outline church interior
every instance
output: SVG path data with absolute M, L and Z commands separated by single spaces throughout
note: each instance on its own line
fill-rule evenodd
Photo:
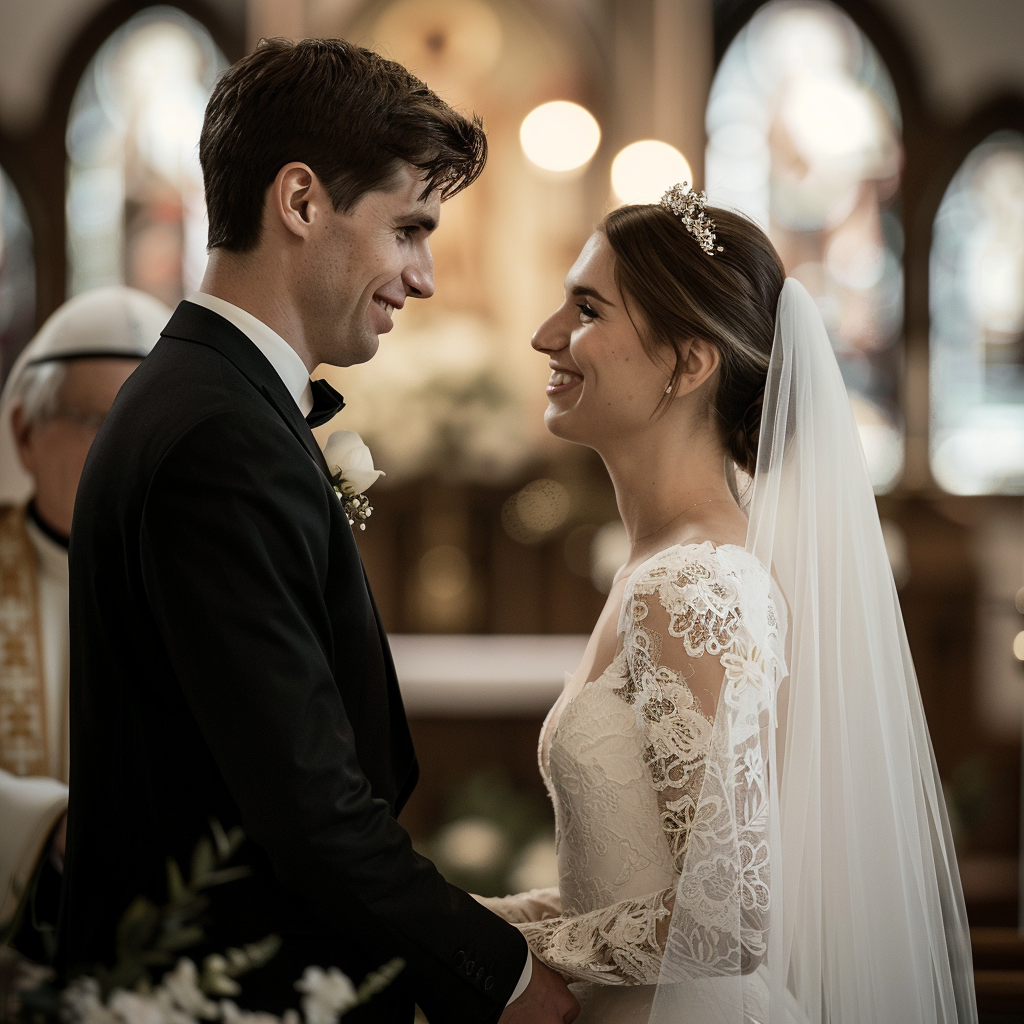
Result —
M 445 205 L 434 242 L 436 297 L 400 311 L 376 358 L 358 368 L 320 367 L 348 404 L 317 438 L 339 428 L 360 432 L 386 476 L 373 489 L 373 515 L 356 537 L 395 655 L 423 774 L 402 822 L 451 880 L 484 895 L 553 884 L 552 817 L 536 765 L 538 732 L 567 672 L 572 672 L 626 551 L 611 484 L 595 454 L 550 437 L 543 428 L 547 361 L 530 348 L 532 331 L 561 300 L 562 278 L 600 217 L 621 202 L 654 202 L 670 184 L 684 179 L 765 226 L 790 275 L 804 283 L 822 311 L 860 430 L 953 829 L 973 937 L 979 1006 L 984 1021 L 1024 1020 L 1024 919 L 1020 906 L 1024 680 L 1024 4 L 1013 0 L 440 0 L 5 0 L 0 8 L 0 372 L 5 376 L 43 321 L 67 299 L 104 285 L 127 284 L 173 306 L 197 288 L 206 264 L 206 219 L 196 140 L 217 74 L 267 36 L 347 38 L 402 62 L 454 106 L 483 116 L 490 156 L 480 181 Z

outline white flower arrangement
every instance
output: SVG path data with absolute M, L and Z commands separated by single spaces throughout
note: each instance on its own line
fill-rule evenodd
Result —
M 278 952 L 282 939 L 272 934 L 259 941 L 205 956 L 201 969 L 187 956 L 174 960 L 175 953 L 205 941 L 201 919 L 208 907 L 207 890 L 247 877 L 252 869 L 232 863 L 246 836 L 239 827 L 227 831 L 213 818 L 209 819 L 211 835 L 201 837 L 194 850 L 188 882 L 174 858 L 167 858 L 168 902 L 160 907 L 141 895 L 131 903 L 118 924 L 118 956 L 113 968 L 100 964 L 64 986 L 52 968 L 14 959 L 13 994 L 0 993 L 0 1018 L 40 1024 L 200 1024 L 205 1021 L 226 1024 L 334 1024 L 351 1009 L 366 1002 L 389 985 L 405 967 L 405 961 L 397 957 L 368 975 L 358 987 L 337 968 L 308 967 L 294 987 L 301 994 L 302 1016 L 293 1008 L 282 1016 L 240 1009 L 232 999 L 243 991 L 236 979 L 267 964 Z M 157 982 L 150 971 L 159 966 L 167 968 Z
M 155 988 L 114 989 L 104 1001 L 99 982 L 94 977 L 84 976 L 72 982 L 62 995 L 62 1019 L 70 1024 L 199 1024 L 219 1021 L 225 1024 L 304 1024 L 335 1024 L 352 1009 L 366 1002 L 389 985 L 404 967 L 404 962 L 397 958 L 369 975 L 358 988 L 337 968 L 308 967 L 294 987 L 302 993 L 302 1018 L 296 1010 L 287 1010 L 281 1018 L 272 1014 L 242 1010 L 232 1000 L 222 999 L 215 1002 L 202 990 L 200 973 L 192 959 L 182 958 Z
M 365 521 L 373 512 L 364 492 L 385 473 L 374 468 L 372 454 L 357 432 L 341 430 L 331 433 L 324 448 L 324 455 L 331 475 L 332 483 L 346 513 L 350 526 L 358 522 L 361 530 L 365 530 Z

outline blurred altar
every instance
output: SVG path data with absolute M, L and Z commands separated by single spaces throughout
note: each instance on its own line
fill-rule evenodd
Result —
M 319 370 L 347 396 L 347 409 L 320 432 L 359 430 L 387 475 L 374 489 L 374 516 L 358 539 L 405 687 L 424 776 L 405 822 L 455 878 L 482 889 L 551 881 L 550 819 L 534 753 L 543 714 L 576 662 L 625 551 L 613 493 L 596 457 L 546 436 L 542 423 L 547 362 L 530 349 L 530 333 L 560 301 L 562 278 L 593 227 L 614 204 L 655 200 L 666 186 L 685 178 L 766 226 L 788 268 L 814 295 L 827 322 L 864 443 L 958 846 L 972 924 L 1017 925 L 1024 661 L 1024 66 L 1024 6 L 1013 0 L 839 0 L 182 0 L 170 7 L 141 0 L 5 0 L 0 17 L 0 356 L 4 374 L 36 327 L 66 296 L 124 281 L 173 304 L 195 288 L 205 267 L 205 218 L 196 144 L 205 103 L 217 74 L 264 36 L 344 36 L 402 61 L 449 101 L 484 116 L 491 156 L 480 182 L 445 206 L 435 244 L 437 296 L 401 310 L 376 359 L 361 368 Z

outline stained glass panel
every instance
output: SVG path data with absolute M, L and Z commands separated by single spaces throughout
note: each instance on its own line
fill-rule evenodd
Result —
M 145 290 L 172 305 L 197 286 L 205 270 L 207 226 L 198 145 L 204 110 L 216 77 L 227 64 L 203 26 L 172 7 L 152 7 L 131 18 L 104 43 L 86 70 L 74 98 L 66 136 L 69 164 L 67 201 L 69 290 L 72 295 L 99 285 L 125 283 Z
M 21 199 L 9 177 L 0 168 L 0 359 L 4 378 L 18 354 L 30 338 L 34 330 L 36 297 L 34 253 L 32 232 Z
M 930 375 L 931 409 L 930 441 L 932 473 L 943 488 L 957 494 L 1024 494 L 1024 134 L 1006 131 L 994 134 L 972 151 L 948 186 L 934 222 L 930 269 Z
M 876 491 L 885 492 L 897 483 L 903 466 L 903 425 L 898 388 L 903 358 L 903 243 L 898 204 L 902 163 L 901 116 L 893 84 L 877 52 L 853 21 L 840 8 L 821 0 L 775 0 L 760 8 L 727 49 L 713 83 L 706 116 L 708 139 L 705 177 L 711 202 L 746 213 L 765 228 L 782 257 L 789 275 L 800 280 L 817 300 L 846 383 Z

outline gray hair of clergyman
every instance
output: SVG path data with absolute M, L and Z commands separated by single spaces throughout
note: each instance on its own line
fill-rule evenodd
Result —
M 13 388 L 11 395 L 12 403 L 21 406 L 26 421 L 33 426 L 37 426 L 54 417 L 59 410 L 62 390 L 67 378 L 67 363 L 62 360 L 52 360 L 28 366 L 23 370 Z

